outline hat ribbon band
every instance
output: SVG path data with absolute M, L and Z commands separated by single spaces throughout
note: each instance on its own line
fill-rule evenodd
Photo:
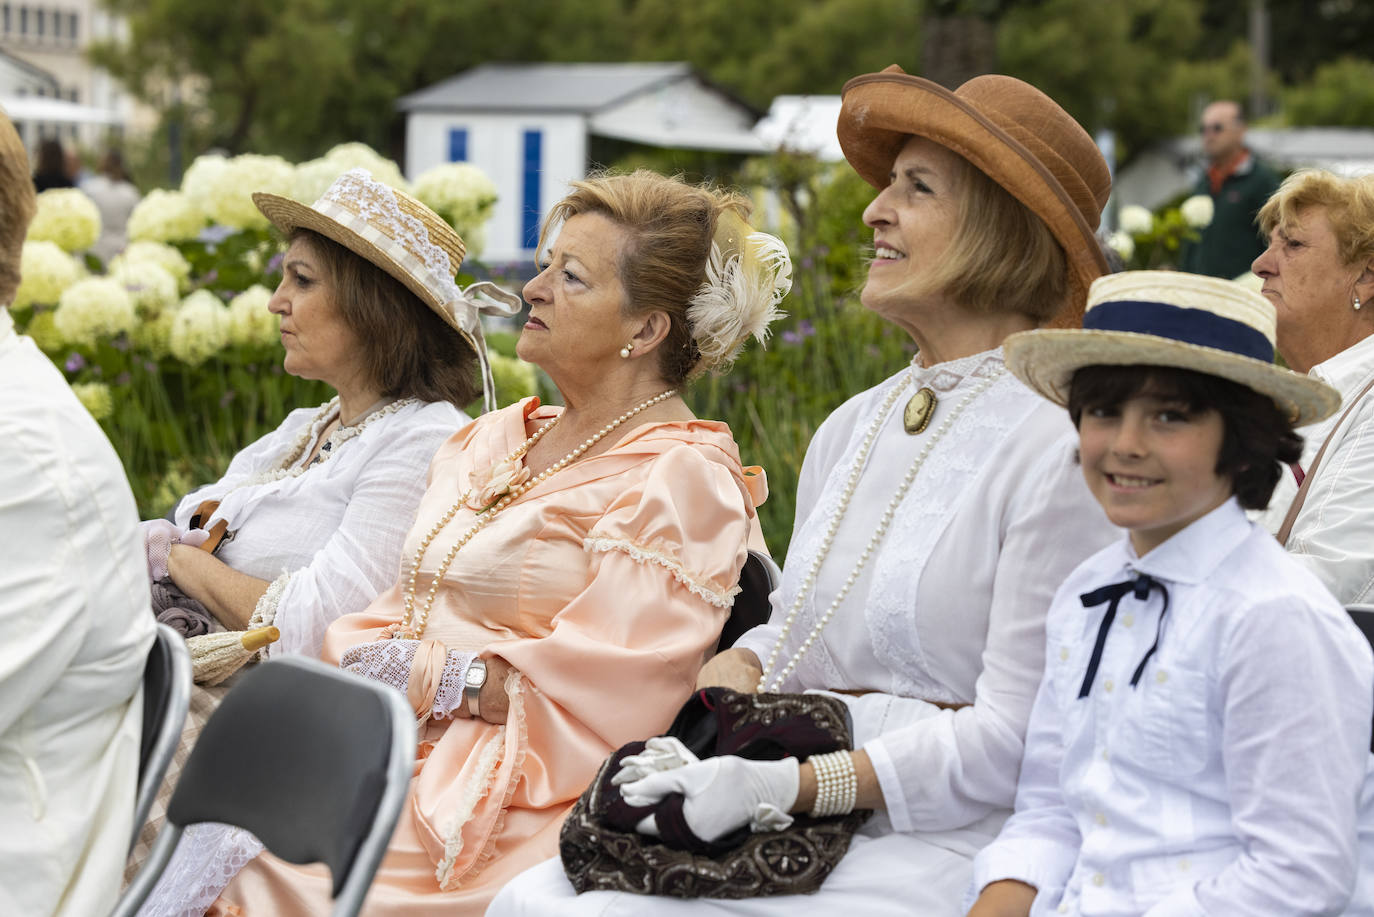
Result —
M 1274 358 L 1274 345 L 1262 332 L 1243 322 L 1200 309 L 1186 308 L 1158 302 L 1122 300 L 1099 303 L 1088 310 L 1083 319 L 1083 329 L 1145 334 L 1224 351 L 1271 363 Z

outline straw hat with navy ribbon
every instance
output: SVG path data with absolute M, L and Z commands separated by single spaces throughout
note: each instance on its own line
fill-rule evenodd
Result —
M 522 306 L 520 298 L 486 281 L 459 288 L 454 279 L 465 255 L 465 245 L 456 231 L 435 212 L 406 193 L 373 180 L 365 169 L 353 169 L 339 177 L 312 206 L 271 193 L 253 193 L 253 202 L 274 226 L 287 235 L 298 228 L 311 230 L 333 240 L 399 280 L 456 331 L 478 359 L 482 374 L 485 410 L 495 409 L 494 386 L 480 318 L 481 314 L 514 315 Z
M 1029 387 L 1061 406 L 1067 403 L 1072 376 L 1078 369 L 1093 365 L 1163 366 L 1186 369 L 1229 379 L 1270 397 L 1296 426 L 1330 417 L 1340 406 L 1340 394 L 1324 382 L 1275 366 L 1275 309 L 1267 299 L 1231 281 L 1179 272 L 1138 271 L 1106 275 L 1091 284 L 1082 330 L 1053 329 L 1022 332 L 1008 337 L 1003 345 L 1007 368 Z

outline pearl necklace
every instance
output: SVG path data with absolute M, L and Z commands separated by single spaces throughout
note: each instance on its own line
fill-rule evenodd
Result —
M 432 528 L 422 541 L 411 564 L 404 600 L 404 616 L 392 634 L 394 638 L 420 639 L 424 632 L 441 583 L 459 550 L 504 509 L 521 496 L 578 459 L 598 442 L 634 416 L 676 394 L 676 389 L 670 389 L 641 403 L 610 422 L 562 458 L 528 481 L 513 486 L 491 505 L 478 512 L 475 523 L 460 536 L 444 557 L 433 579 L 417 619 L 415 613 L 417 582 L 421 562 L 431 543 L 467 502 L 474 488 L 463 493 Z M 506 459 L 505 463 L 513 463 L 525 455 L 562 417 L 561 413 L 539 428 Z
M 795 654 L 775 676 L 769 688 L 767 672 L 773 671 L 783 646 L 808 596 L 813 593 L 818 573 L 832 546 L 840 524 L 848 509 L 875 440 L 908 382 L 916 382 L 911 374 L 890 392 L 862 441 L 834 514 L 816 556 L 799 588 L 760 676 L 757 687 L 758 691 L 779 691 L 800 660 L 813 645 L 834 615 L 883 537 L 925 461 L 965 408 L 1003 374 L 1004 369 L 1000 369 L 984 379 L 960 401 L 926 442 L 883 512 L 876 528 L 837 595 L 817 621 Z
M 418 402 L 415 398 L 399 399 L 374 410 L 350 424 L 341 423 L 327 438 L 314 462 L 296 465 L 328 420 L 339 402 L 337 396 L 321 406 L 318 412 L 286 452 L 276 467 L 257 475 L 235 488 L 258 485 L 299 476 L 311 468 L 324 463 L 336 453 L 342 444 L 358 436 L 372 423 Z

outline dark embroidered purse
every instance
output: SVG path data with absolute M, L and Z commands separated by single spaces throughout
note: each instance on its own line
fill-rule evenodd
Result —
M 795 814 L 793 824 L 783 831 L 752 833 L 745 827 L 709 843 L 691 833 L 682 814 L 683 795 L 671 794 L 652 807 L 627 806 L 611 781 L 624 757 L 643 751 L 644 741 L 623 746 L 604 762 L 592 783 L 571 809 L 560 835 L 560 854 L 568 878 L 577 891 L 609 890 L 684 898 L 742 898 L 815 892 L 846 852 L 853 834 L 871 814 L 867 809 L 827 819 Z M 755 760 L 777 760 L 791 755 L 803 761 L 811 755 L 852 748 L 851 727 L 845 703 L 826 695 L 742 694 L 718 687 L 698 690 L 678 714 L 667 734 L 678 738 L 700 758 L 731 754 Z M 655 814 L 662 837 L 657 839 L 636 832 L 633 826 L 650 813 Z

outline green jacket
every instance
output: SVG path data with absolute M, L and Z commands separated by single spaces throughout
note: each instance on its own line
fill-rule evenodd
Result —
M 1219 194 L 1211 195 L 1209 180 L 1204 170 L 1194 189 L 1196 194 L 1208 194 L 1214 201 L 1214 213 L 1211 223 L 1202 230 L 1197 242 L 1185 243 L 1181 254 L 1180 269 L 1189 272 L 1232 279 L 1249 271 L 1251 263 L 1266 247 L 1255 222 L 1258 211 L 1278 187 L 1279 178 L 1252 153 L 1246 163 L 1224 181 Z

